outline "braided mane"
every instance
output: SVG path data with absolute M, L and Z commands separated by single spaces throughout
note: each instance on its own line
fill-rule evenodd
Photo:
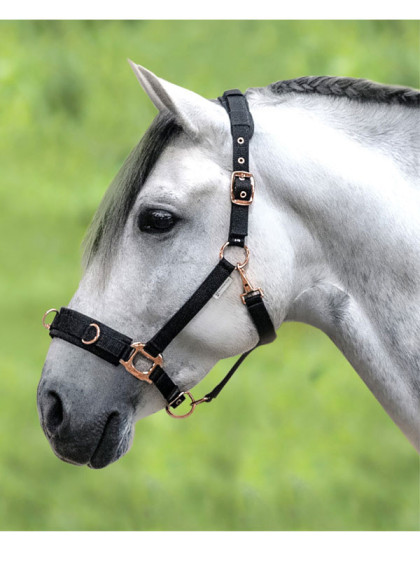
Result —
M 366 101 L 370 101 L 394 105 L 403 105 L 411 107 L 420 107 L 420 91 L 408 87 L 384 85 L 364 79 L 341 77 L 319 76 L 308 76 L 299 78 L 281 81 L 272 84 L 268 87 L 274 94 L 294 93 L 317 94 L 340 97 L 357 100 L 362 102 Z

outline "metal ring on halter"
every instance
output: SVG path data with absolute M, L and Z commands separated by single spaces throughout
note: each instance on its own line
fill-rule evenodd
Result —
M 96 334 L 91 340 L 87 341 L 84 339 L 82 339 L 82 342 L 86 345 L 90 345 L 94 343 L 99 339 L 100 335 L 100 330 L 99 326 L 95 323 L 91 323 L 90 325 L 89 323 L 89 327 L 94 327 L 96 330 Z
M 183 415 L 177 415 L 171 412 L 170 408 L 171 404 L 167 405 L 165 409 L 166 409 L 166 411 L 171 417 L 179 419 L 186 418 L 190 416 L 194 411 L 197 405 L 202 402 L 205 401 L 204 399 L 195 401 L 192 395 L 189 391 L 186 391 L 179 395 L 188 395 L 191 401 L 190 407 L 191 407 L 190 411 Z M 176 399 L 180 399 L 178 395 Z
M 51 325 L 52 324 L 45 323 L 45 320 L 48 315 L 53 312 L 54 312 L 58 314 L 60 312 L 56 309 L 52 308 L 53 309 L 48 309 L 44 314 L 42 318 L 42 323 L 44 328 L 48 330 L 50 329 Z
M 241 263 L 237 263 L 237 264 L 235 268 L 237 269 L 241 269 L 245 267 L 248 263 L 250 255 L 250 252 L 248 246 L 244 245 L 243 248 L 245 252 L 245 258 L 243 262 Z M 226 248 L 230 245 L 229 241 L 224 244 L 220 250 L 219 255 L 220 259 L 224 258 L 224 252 Z

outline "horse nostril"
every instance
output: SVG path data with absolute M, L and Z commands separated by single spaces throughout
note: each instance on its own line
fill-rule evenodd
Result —
M 44 419 L 45 427 L 48 433 L 53 436 L 57 433 L 63 421 L 63 409 L 62 402 L 59 396 L 54 391 L 49 391 L 45 398 L 44 406 L 45 408 Z

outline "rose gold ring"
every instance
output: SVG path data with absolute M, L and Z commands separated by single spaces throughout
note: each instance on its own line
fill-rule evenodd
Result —
M 250 255 L 250 253 L 249 249 L 245 244 L 242 249 L 245 251 L 245 258 L 243 262 L 241 263 L 237 263 L 235 268 L 237 269 L 241 269 L 245 267 L 248 263 Z M 220 250 L 219 255 L 220 259 L 224 258 L 224 254 L 225 250 L 230 244 L 230 242 L 229 241 L 224 244 Z
M 188 395 L 191 401 L 190 408 L 191 406 L 190 411 L 183 415 L 177 415 L 175 414 L 170 410 L 171 404 L 167 405 L 166 407 L 166 411 L 170 416 L 174 418 L 181 419 L 189 417 L 194 411 L 198 403 L 195 401 L 191 393 L 187 391 L 182 393 L 184 394 L 182 395 Z M 177 400 L 179 397 L 178 395 Z
M 100 330 L 99 326 L 95 323 L 91 323 L 90 325 L 89 323 L 89 327 L 94 327 L 96 331 L 96 334 L 91 340 L 87 341 L 84 339 L 82 339 L 82 342 L 86 345 L 90 345 L 94 343 L 99 339 L 100 335 Z
M 52 324 L 45 323 L 45 320 L 48 315 L 53 312 L 54 312 L 57 314 L 60 312 L 56 309 L 52 308 L 52 309 L 47 310 L 44 314 L 42 318 L 42 323 L 44 328 L 48 330 L 50 329 L 51 325 Z

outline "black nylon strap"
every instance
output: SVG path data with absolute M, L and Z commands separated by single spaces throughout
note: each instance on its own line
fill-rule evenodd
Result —
M 112 364 L 118 365 L 121 359 L 126 361 L 133 350 L 131 346 L 132 339 L 100 322 L 79 312 L 63 307 L 55 317 L 51 325 L 50 332 L 50 337 L 59 337 L 106 360 Z M 227 279 L 235 268 L 230 262 L 222 258 L 195 292 L 146 345 L 144 349 L 147 353 L 155 357 L 163 351 L 166 347 L 202 308 Z M 168 403 L 172 403 L 172 407 L 176 407 L 185 401 L 181 391 L 161 367 L 157 366 L 150 375 L 150 379 L 156 386 Z M 88 345 L 81 340 L 91 341 L 96 333 L 96 328 L 91 325 L 96 324 L 100 330 L 100 335 L 97 341 Z
M 259 341 L 256 346 L 241 355 L 218 385 L 204 397 L 204 402 L 209 402 L 216 398 L 239 367 L 251 352 L 259 346 L 272 342 L 276 337 L 276 333 L 272 322 L 265 305 L 264 305 L 261 294 L 258 290 L 245 296 L 244 298 L 247 309 L 257 330 L 259 337 Z
M 244 296 L 245 304 L 259 335 L 259 341 L 257 346 L 268 344 L 275 340 L 276 334 L 275 329 L 262 298 L 261 293 L 257 291 Z
M 217 291 L 231 274 L 235 268 L 230 262 L 222 257 L 212 271 L 189 299 L 147 343 L 144 350 L 155 357 L 163 352 L 172 340 L 176 337 L 204 306 L 208 301 Z
M 120 359 L 127 360 L 132 350 L 131 345 L 132 339 L 100 322 L 77 311 L 62 307 L 52 322 L 49 333 L 52 338 L 58 337 L 86 350 L 115 365 L 119 364 Z M 95 337 L 96 329 L 90 325 L 95 323 L 100 329 L 100 337 L 95 343 L 88 345 L 82 342 L 82 339 L 89 341 Z
M 245 97 L 238 89 L 230 90 L 224 92 L 223 96 L 218 98 L 221 103 L 228 113 L 231 125 L 231 130 L 233 145 L 233 172 L 249 172 L 249 142 L 253 134 L 254 128 L 253 120 Z M 230 224 L 228 241 L 232 245 L 243 247 L 245 243 L 245 239 L 248 234 L 248 221 L 249 207 L 243 204 L 237 204 L 232 201 Z M 251 201 L 253 191 L 250 179 L 237 176 L 232 181 L 232 198 L 243 203 Z
M 216 398 L 227 383 L 242 363 L 245 359 L 256 347 L 242 354 L 222 380 L 214 389 L 205 396 L 204 401 L 209 402 Z
M 149 377 L 160 392 L 169 404 L 174 408 L 178 407 L 184 400 L 185 398 L 180 389 L 172 380 L 160 366 L 157 366 L 153 372 L 151 373 Z
M 221 391 L 249 354 L 259 346 L 272 342 L 276 337 L 276 333 L 273 324 L 259 292 L 249 294 L 244 298 L 247 309 L 250 314 L 259 336 L 259 341 L 256 346 L 241 355 L 218 385 L 204 397 L 204 401 L 208 403 L 217 397 Z
M 106 360 L 112 364 L 118 365 L 121 359 L 126 361 L 133 350 L 131 346 L 132 339 L 100 322 L 79 312 L 63 307 L 55 317 L 51 325 L 50 332 L 50 337 L 59 337 Z M 146 345 L 144 350 L 149 354 L 155 357 L 162 352 L 173 339 L 202 308 L 227 279 L 236 267 L 222 257 L 216 266 L 190 298 L 171 318 Z M 157 366 L 149 376 L 168 403 L 175 407 L 185 401 L 181 391 L 161 367 Z M 100 335 L 97 341 L 88 345 L 81 340 L 91 341 L 96 333 L 96 328 L 91 325 L 96 324 L 100 330 Z
M 114 365 L 118 365 L 121 360 L 127 361 L 133 350 L 131 346 L 132 339 L 95 319 L 68 308 L 62 307 L 55 317 L 51 325 L 49 333 L 52 338 L 57 337 L 88 351 Z M 178 397 L 178 402 L 172 406 L 177 407 L 184 399 L 181 390 L 170 378 L 161 367 L 157 366 L 151 374 L 150 378 L 169 404 Z M 91 341 L 97 333 L 96 328 L 91 325 L 96 324 L 101 331 L 97 341 L 88 345 L 81 340 Z

